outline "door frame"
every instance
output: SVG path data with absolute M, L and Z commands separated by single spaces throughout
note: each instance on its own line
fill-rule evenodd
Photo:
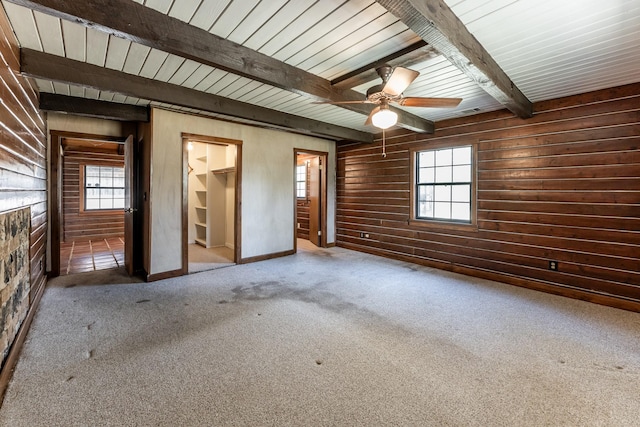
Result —
M 219 145 L 236 145 L 235 167 L 236 173 L 234 203 L 234 263 L 239 264 L 241 259 L 241 228 L 242 222 L 241 218 L 242 182 L 242 140 L 238 140 L 220 137 L 187 133 L 181 133 L 183 153 L 182 184 L 182 275 L 188 275 L 188 182 L 189 156 L 188 141 Z
M 50 255 L 51 267 L 48 273 L 48 277 L 56 277 L 60 275 L 60 247 L 62 235 L 63 218 L 62 193 L 63 169 L 62 164 L 63 157 L 61 152 L 63 140 L 67 138 L 97 141 L 116 142 L 123 145 L 128 137 L 90 134 L 86 133 L 50 130 L 50 173 L 48 186 L 50 203 Z M 132 188 L 135 194 L 136 189 Z
M 320 182 L 321 184 L 321 188 L 320 201 L 321 199 L 320 226 L 321 236 L 320 243 L 320 247 L 327 247 L 327 206 L 328 162 L 329 152 L 318 151 L 301 148 L 294 148 L 293 165 L 293 190 L 294 188 L 293 197 L 294 201 L 293 224 L 294 233 L 293 234 L 293 246 L 294 252 L 297 252 L 297 217 L 298 211 L 297 204 L 296 175 L 297 159 L 299 154 L 308 154 L 320 157 L 322 166 L 322 170 Z

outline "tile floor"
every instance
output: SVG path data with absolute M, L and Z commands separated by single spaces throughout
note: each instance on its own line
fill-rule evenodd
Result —
M 59 274 L 64 275 L 105 269 L 116 268 L 124 266 L 124 242 L 123 237 L 111 237 L 111 238 L 88 240 L 78 240 L 61 243 L 61 270 Z

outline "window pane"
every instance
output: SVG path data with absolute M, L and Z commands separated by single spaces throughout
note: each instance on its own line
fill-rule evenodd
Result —
M 418 183 L 431 183 L 435 182 L 434 177 L 435 172 L 435 168 L 431 167 L 429 168 L 420 168 L 419 171 Z
M 93 166 L 87 165 L 85 168 L 85 190 L 85 210 L 100 209 L 111 209 L 124 207 L 124 167 Z
M 462 166 L 452 166 L 453 173 L 452 182 L 471 182 L 471 165 L 466 165 Z
M 435 191 L 435 200 L 438 202 L 450 202 L 451 200 L 451 186 L 436 186 Z
M 465 184 L 463 185 L 456 185 L 452 186 L 452 202 L 470 202 L 471 198 L 470 191 L 470 185 Z
M 95 199 L 87 199 L 89 200 L 85 200 L 86 208 L 87 209 L 100 209 L 99 200 Z
M 419 162 L 419 167 L 427 167 L 434 166 L 435 164 L 435 155 L 434 151 L 424 151 L 426 152 L 421 152 L 420 151 L 418 160 Z
M 455 148 L 452 151 L 452 164 L 456 165 L 465 164 L 471 164 L 471 146 Z
M 415 215 L 419 218 L 471 222 L 471 194 L 473 182 L 472 169 L 473 154 L 471 146 L 460 147 L 422 151 L 417 153 L 415 159 L 417 170 L 415 192 L 416 211 Z
M 451 218 L 450 214 L 450 210 L 451 204 L 446 202 L 436 202 L 434 203 L 435 209 L 435 218 L 447 219 Z
M 436 178 L 435 182 L 438 183 L 447 183 L 452 182 L 452 167 L 450 166 L 446 166 L 444 167 L 437 167 L 435 168 L 436 172 Z
M 434 198 L 434 186 L 430 185 L 423 185 L 418 187 L 418 199 L 420 202 L 427 201 L 432 201 Z
M 442 150 L 437 150 L 436 153 L 436 166 L 444 166 L 451 165 L 452 163 L 452 150 L 450 149 L 444 149 Z
M 451 207 L 452 209 L 451 219 L 469 221 L 470 219 L 470 203 L 452 203 Z
M 423 202 L 418 204 L 418 217 L 425 218 L 433 218 L 433 203 L 431 202 Z

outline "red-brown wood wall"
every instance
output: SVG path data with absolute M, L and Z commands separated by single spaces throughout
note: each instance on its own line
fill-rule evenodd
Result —
M 19 46 L 3 9 L 0 6 L 0 96 L 2 100 L 0 107 L 0 212 L 29 207 L 31 208 L 30 256 L 30 279 L 29 302 L 31 303 L 43 288 L 46 281 L 45 270 L 46 232 L 47 226 L 46 149 L 45 123 L 38 109 L 38 93 L 30 81 L 19 75 Z M 2 294 L 3 303 L 10 300 L 13 295 Z M 9 337 L 9 342 L 13 341 L 14 337 Z
M 124 158 L 123 154 L 66 149 L 64 153 L 63 162 L 63 238 L 65 242 L 76 240 L 101 239 L 124 235 L 124 214 L 122 210 L 85 213 L 80 212 L 80 194 L 81 190 L 80 171 L 83 166 L 87 164 L 91 165 L 124 167 Z
M 343 247 L 422 264 L 638 311 L 640 299 L 640 83 L 536 104 L 534 118 L 522 120 L 505 111 L 439 122 L 433 136 L 400 130 L 387 139 L 387 158 L 381 156 L 380 140 L 374 145 L 351 144 L 338 146 L 337 195 L 337 244 Z M 477 231 L 422 228 L 407 224 L 410 214 L 410 148 L 430 143 L 477 144 Z M 549 260 L 558 261 L 559 271 L 549 271 Z M 370 239 L 360 238 L 361 232 L 369 233 Z

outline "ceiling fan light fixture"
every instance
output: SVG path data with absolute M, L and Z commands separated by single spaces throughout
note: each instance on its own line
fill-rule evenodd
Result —
M 381 109 L 373 115 L 371 119 L 373 125 L 377 127 L 382 129 L 386 129 L 396 124 L 398 117 L 396 113 L 387 107 L 389 106 L 383 105 Z

